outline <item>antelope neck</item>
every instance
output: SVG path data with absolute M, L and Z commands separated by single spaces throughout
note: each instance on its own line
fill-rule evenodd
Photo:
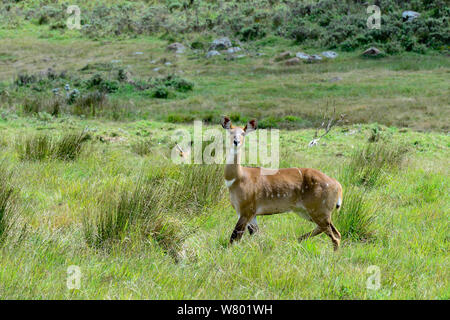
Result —
M 241 158 L 241 153 L 240 148 L 236 150 L 236 149 L 232 147 L 229 152 L 226 165 L 225 166 L 225 179 L 229 181 L 235 179 L 239 179 L 242 175 L 242 169 L 240 164 Z

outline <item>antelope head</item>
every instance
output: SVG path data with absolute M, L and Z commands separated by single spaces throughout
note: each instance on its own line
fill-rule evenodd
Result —
M 237 126 L 233 126 L 229 117 L 224 116 L 221 121 L 222 127 L 228 131 L 230 135 L 230 145 L 232 150 L 236 152 L 243 146 L 246 135 L 256 130 L 257 126 L 257 123 L 255 119 L 250 120 L 244 128 Z

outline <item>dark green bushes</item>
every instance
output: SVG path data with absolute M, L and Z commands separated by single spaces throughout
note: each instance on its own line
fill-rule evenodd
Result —
M 369 45 L 383 46 L 393 43 L 403 50 L 421 52 L 426 48 L 441 50 L 449 45 L 449 24 L 450 8 L 444 0 L 433 1 L 423 0 L 408 2 L 397 0 L 380 0 L 375 2 L 381 9 L 381 29 L 368 29 L 366 24 L 369 16 L 366 12 L 367 5 L 355 0 L 347 1 L 329 0 L 311 1 L 238 1 L 214 2 L 202 0 L 193 2 L 169 1 L 161 1 L 153 2 L 141 1 L 113 4 L 101 1 L 89 10 L 80 5 L 83 12 L 82 29 L 79 31 L 89 37 L 97 39 L 107 36 L 128 37 L 144 34 L 164 33 L 166 38 L 177 38 L 181 33 L 200 32 L 208 32 L 212 34 L 224 34 L 245 41 L 251 41 L 270 35 L 276 35 L 294 40 L 298 43 L 321 47 L 338 48 L 349 51 Z M 64 4 L 62 9 L 49 5 L 41 8 L 30 5 L 16 11 L 26 19 L 30 19 L 43 27 L 58 28 L 64 24 Z M 415 10 L 422 15 L 412 21 L 403 22 L 402 12 L 406 10 Z M 14 7 L 10 9 L 7 14 L 14 12 Z M 20 5 L 12 2 L 11 7 Z

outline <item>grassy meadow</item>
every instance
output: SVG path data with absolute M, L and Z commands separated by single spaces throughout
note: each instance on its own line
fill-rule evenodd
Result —
M 63 32 L 26 21 L 14 28 L 0 27 L 0 299 L 450 299 L 449 236 L 449 180 L 450 58 L 441 52 L 404 52 L 372 59 L 361 57 L 361 51 L 336 50 L 339 58 L 288 66 L 274 60 L 282 51 L 317 53 L 325 49 L 270 35 L 240 44 L 246 57 L 228 60 L 225 55 L 206 59 L 205 52 L 188 49 L 181 55 L 166 50 L 172 39 L 159 35 L 142 35 L 124 39 L 105 36 L 99 40 L 87 37 L 76 30 Z M 323 235 L 298 243 L 298 237 L 315 227 L 293 213 L 258 218 L 260 232 L 252 236 L 246 233 L 240 243 L 228 245 L 236 220 L 223 179 L 223 165 L 175 165 L 170 158 L 177 129 L 193 130 L 193 120 L 202 120 L 205 129 L 220 127 L 219 120 L 225 113 L 238 125 L 256 117 L 261 128 L 280 129 L 280 167 L 314 167 L 339 180 L 344 188 L 343 208 L 332 216 L 343 237 L 340 250 L 335 253 L 327 236 Z M 328 116 L 333 108 L 346 115 L 346 122 L 332 130 L 316 147 L 307 147 L 325 112 Z M 79 289 L 68 289 L 68 266 L 79 266 L 82 280 Z M 367 288 L 371 265 L 380 268 L 380 288 Z M 205 35 L 193 32 L 181 36 L 185 44 Z M 80 91 L 66 97 L 65 84 Z

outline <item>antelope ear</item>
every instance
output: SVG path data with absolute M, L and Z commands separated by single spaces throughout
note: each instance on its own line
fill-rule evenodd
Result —
M 229 117 L 225 116 L 223 116 L 221 120 L 221 124 L 224 129 L 231 129 L 231 121 Z
M 247 134 L 251 132 L 256 130 L 257 128 L 257 121 L 255 119 L 251 119 L 253 120 L 250 120 L 247 124 L 244 129 L 245 133 Z

